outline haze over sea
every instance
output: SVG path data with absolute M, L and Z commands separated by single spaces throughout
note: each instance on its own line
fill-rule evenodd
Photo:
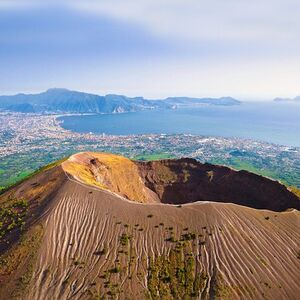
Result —
M 75 132 L 86 133 L 120 135 L 143 134 L 175 134 L 179 133 L 200 135 L 230 137 L 234 137 L 264 141 L 283 145 L 300 147 L 300 103 L 248 102 L 244 102 L 243 104 L 235 106 L 203 106 L 195 108 L 182 108 L 170 110 L 159 110 L 135 112 L 134 113 L 69 116 L 60 117 L 62 127 Z

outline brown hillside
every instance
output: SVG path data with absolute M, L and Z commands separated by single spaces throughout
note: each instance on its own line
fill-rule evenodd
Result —
M 282 186 L 276 182 L 245 172 L 237 172 L 226 168 L 200 164 L 193 160 L 186 159 L 146 163 L 138 163 L 115 155 L 88 153 L 79 153 L 59 166 L 49 169 L 29 179 L 0 196 L 1 206 L 21 215 L 25 223 L 21 230 L 17 225 L 12 231 L 7 230 L 1 241 L 8 246 L 1 249 L 0 264 L 0 299 L 297 299 L 300 292 L 299 282 L 300 252 L 300 213 L 296 210 L 277 212 L 294 205 L 299 199 L 294 197 Z M 254 207 L 274 205 L 272 210 L 260 210 L 230 203 L 216 203 L 221 201 L 238 203 Z M 256 190 L 261 193 L 268 192 L 268 196 L 254 198 Z M 172 205 L 163 203 L 182 203 L 193 202 L 181 205 Z M 210 196 L 214 202 L 194 202 L 198 200 L 208 201 Z M 21 198 L 26 199 L 26 205 L 22 202 L 14 202 Z M 238 182 L 243 200 L 239 200 Z M 251 188 L 251 192 L 243 192 L 246 187 Z M 173 186 L 176 192 L 170 191 Z

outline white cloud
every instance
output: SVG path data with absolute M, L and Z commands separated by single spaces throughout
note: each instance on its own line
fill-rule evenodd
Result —
M 119 19 L 123 19 L 132 22 L 137 22 L 141 26 L 145 26 L 154 33 L 167 36 L 171 36 L 194 39 L 230 39 L 250 40 L 279 39 L 282 41 L 297 40 L 300 33 L 300 20 L 299 15 L 300 5 L 300 1 L 296 0 L 254 0 L 250 1 L 238 0 L 152 0 L 112 0 L 106 1 L 88 0 L 84 1 L 80 0 L 67 2 L 73 8 L 95 14 L 95 13 L 104 14 Z
M 39 3 L 35 0 L 0 0 L 0 9 L 13 9 L 28 8 L 36 5 Z
M 299 50 L 300 46 L 300 0 L 140 0 L 20 0 L 0 1 L 0 10 L 21 8 L 26 9 L 52 5 L 59 8 L 75 10 L 79 13 L 108 18 L 133 24 L 160 38 L 173 41 L 175 45 L 183 46 L 183 51 L 167 57 L 163 55 L 157 59 L 150 55 L 148 64 L 130 56 L 128 65 L 121 64 L 124 56 L 114 66 L 110 60 L 106 58 L 107 66 L 92 64 L 90 69 L 83 65 L 81 72 L 70 72 L 70 85 L 74 80 L 74 73 L 82 74 L 85 70 L 86 75 L 79 78 L 74 87 L 84 89 L 90 85 L 92 90 L 101 85 L 106 91 L 119 92 L 132 95 L 138 94 L 153 97 L 173 95 L 210 96 L 232 95 L 238 97 L 248 95 L 255 97 L 292 96 L 299 94 L 300 62 Z M 52 76 L 62 83 L 66 76 L 59 77 L 59 71 Z M 71 65 L 75 68 L 79 64 L 77 61 Z M 46 86 L 50 78 L 46 78 Z M 186 52 L 184 47 L 189 48 Z
M 216 63 L 210 62 L 183 64 L 179 63 L 169 64 L 161 64 L 154 66 L 151 64 L 145 64 L 141 73 L 139 67 L 131 67 L 131 72 L 123 76 L 118 74 L 119 70 L 112 70 L 111 73 L 118 75 L 116 78 L 122 78 L 119 82 L 112 78 L 103 79 L 107 87 L 113 91 L 117 90 L 126 94 L 135 95 L 139 94 L 154 98 L 157 97 L 166 97 L 172 95 L 182 96 L 182 95 L 199 97 L 204 96 L 220 97 L 223 96 L 233 96 L 239 99 L 247 100 L 258 99 L 272 99 L 278 96 L 288 96 L 293 97 L 299 94 L 299 77 L 300 61 L 292 64 L 286 61 L 274 63 L 273 61 L 240 63 L 238 61 L 234 63 Z
M 82 12 L 104 15 L 114 18 L 136 23 L 147 28 L 155 34 L 166 35 L 194 39 L 202 38 L 207 39 L 233 39 L 252 40 L 277 39 L 288 41 L 294 38 L 297 42 L 300 32 L 300 20 L 299 16 L 300 6 L 300 0 L 254 0 L 250 1 L 242 0 L 196 0 L 43 0 L 0 0 L 0 8 L 10 8 L 40 6 L 47 6 L 52 5 L 72 8 Z

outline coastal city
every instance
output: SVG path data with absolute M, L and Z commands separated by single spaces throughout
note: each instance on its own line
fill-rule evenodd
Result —
M 121 154 L 134 159 L 143 160 L 182 157 L 191 157 L 203 162 L 222 164 L 238 169 L 243 169 L 276 179 L 293 186 L 300 186 L 300 152 L 300 148 L 284 146 L 257 141 L 234 138 L 213 137 L 183 134 L 155 134 L 119 136 L 102 134 L 82 133 L 73 132 L 62 128 L 57 115 L 45 115 L 1 112 L 0 117 L 0 186 L 6 186 L 12 184 L 30 174 L 39 168 L 54 161 L 81 151 L 103 151 Z

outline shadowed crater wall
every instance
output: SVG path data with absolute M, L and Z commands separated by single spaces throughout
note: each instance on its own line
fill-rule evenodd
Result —
M 300 201 L 298 197 L 287 189 L 285 186 L 276 181 L 245 171 L 238 171 L 222 166 L 218 166 L 207 163 L 203 164 L 193 159 L 184 158 L 176 160 L 167 160 L 147 162 L 136 162 L 145 185 L 154 192 L 155 192 L 162 203 L 177 204 L 183 204 L 198 201 L 228 202 L 260 209 L 267 209 L 275 211 L 283 211 L 289 208 L 293 208 L 300 209 Z

